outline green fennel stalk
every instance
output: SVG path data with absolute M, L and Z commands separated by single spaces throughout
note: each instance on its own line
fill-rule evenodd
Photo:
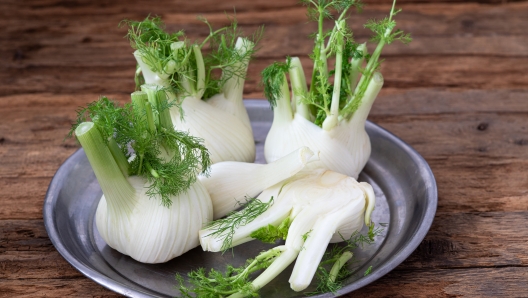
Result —
M 132 103 L 120 107 L 106 97 L 101 98 L 82 109 L 78 110 L 77 122 L 72 127 L 70 135 L 74 132 L 88 156 L 93 156 L 94 161 L 91 165 L 96 173 L 100 172 L 100 183 L 110 176 L 115 174 L 113 170 L 107 168 L 115 164 L 125 178 L 130 175 L 145 177 L 149 183 L 147 194 L 151 197 L 159 196 L 163 205 L 168 206 L 172 204 L 170 197 L 186 191 L 196 180 L 199 173 L 207 174 L 210 163 L 209 154 L 206 148 L 201 144 L 201 140 L 183 132 L 174 130 L 170 116 L 167 112 L 171 105 L 168 101 L 164 90 L 154 87 L 143 86 L 147 92 L 140 91 L 132 93 Z M 80 140 L 85 139 L 87 135 L 100 134 L 100 141 L 85 142 Z M 106 156 L 106 150 L 110 153 L 111 161 Z M 90 140 L 99 140 L 95 136 Z
M 374 36 L 370 40 L 378 43 L 373 53 L 369 56 L 365 44 L 359 44 L 354 41 L 352 33 L 346 23 L 349 10 L 354 7 L 360 10 L 363 4 L 355 0 L 303 0 L 302 3 L 308 7 L 308 16 L 310 20 L 318 22 L 318 29 L 314 36 L 314 49 L 310 57 L 313 61 L 313 70 L 309 90 L 299 77 L 302 73 L 298 69 L 302 67 L 297 59 L 295 67 L 297 70 L 293 70 L 289 57 L 286 63 L 275 63 L 266 68 L 262 73 L 262 82 L 265 94 L 272 106 L 276 106 L 280 98 L 285 96 L 283 90 L 288 90 L 284 87 L 280 88 L 278 86 L 287 85 L 285 74 L 289 73 L 296 107 L 300 115 L 328 131 L 335 127 L 342 121 L 348 121 L 352 116 L 365 101 L 373 101 L 373 98 L 368 98 L 366 91 L 380 65 L 380 56 L 384 46 L 398 40 L 407 43 L 411 41 L 411 37 L 400 30 L 395 30 L 396 23 L 392 18 L 401 10 L 396 10 L 394 1 L 389 16 L 381 20 L 371 20 L 364 26 L 374 32 Z M 338 12 L 334 26 L 330 31 L 324 31 L 324 20 L 334 18 L 332 11 Z M 327 61 L 331 58 L 335 58 L 335 65 L 333 69 L 329 69 Z M 367 61 L 366 67 L 361 66 Z
M 242 33 L 235 18 L 230 18 L 232 25 L 215 30 L 203 16 L 198 19 L 205 23 L 209 29 L 209 35 L 202 41 L 190 41 L 183 31 L 169 33 L 165 31 L 165 26 L 159 17 L 148 17 L 142 21 L 134 21 L 126 20 L 121 23 L 129 27 L 127 37 L 135 50 L 135 54 L 146 67 L 141 67 L 143 73 L 136 72 L 136 82 L 156 83 L 167 88 L 172 95 L 181 97 L 192 96 L 207 99 L 218 93 L 230 91 L 240 80 L 245 78 L 247 64 L 256 51 L 253 45 L 261 39 L 263 32 L 263 28 L 259 28 L 253 35 L 248 37 L 249 42 L 242 43 L 237 45 L 237 39 Z

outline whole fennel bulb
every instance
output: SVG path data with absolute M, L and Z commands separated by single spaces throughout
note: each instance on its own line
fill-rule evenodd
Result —
M 120 108 L 104 97 L 91 104 L 79 115 L 79 120 L 84 121 L 86 112 L 93 122 L 79 122 L 75 127 L 75 135 L 83 147 L 103 192 L 97 208 L 95 218 L 97 230 L 107 244 L 118 251 L 138 261 L 146 263 L 158 263 L 165 262 L 199 245 L 198 231 L 212 220 L 212 203 L 207 190 L 197 178 L 199 171 L 205 172 L 210 162 L 205 148 L 191 136 L 174 130 L 167 110 L 163 110 L 163 92 L 149 92 L 150 98 L 143 92 L 135 92 L 132 96 L 134 105 Z M 133 152 L 129 152 L 129 146 Z
M 271 162 L 283 156 L 295 148 L 306 146 L 321 152 L 320 161 L 309 166 L 325 168 L 356 178 L 368 160 L 371 152 L 370 140 L 365 130 L 365 123 L 371 107 L 383 84 L 383 77 L 378 70 L 380 65 L 379 57 L 384 46 L 396 40 L 406 43 L 411 40 L 408 34 L 404 34 L 401 30 L 394 30 L 396 23 L 392 18 L 399 11 L 394 8 L 395 0 L 389 16 L 381 21 L 369 21 L 365 26 L 374 32 L 373 40 L 379 42 L 370 56 L 365 43 L 357 45 L 352 38 L 352 34 L 345 21 L 348 9 L 355 3 L 350 1 L 344 8 L 337 2 L 330 3 L 339 14 L 334 16 L 335 24 L 332 30 L 327 32 L 323 30 L 324 19 L 328 17 L 325 12 L 328 7 L 314 2 L 309 2 L 315 6 L 312 17 L 319 25 L 315 37 L 315 45 L 311 57 L 314 66 L 309 90 L 299 58 L 288 58 L 286 63 L 275 63 L 267 67 L 262 73 L 262 82 L 264 86 L 264 92 L 274 111 L 274 120 L 265 144 L 265 157 L 267 162 Z M 328 58 L 335 58 L 335 68 L 329 69 Z M 291 100 L 286 74 L 289 74 L 292 96 Z
M 109 246 L 126 255 L 140 262 L 147 263 L 163 263 L 181 255 L 199 245 L 198 232 L 204 225 L 212 220 L 212 204 L 208 193 L 204 186 L 198 181 L 191 186 L 185 193 L 171 197 L 173 203 L 168 207 L 160 204 L 159 199 L 149 197 L 146 193 L 148 182 L 142 177 L 129 177 L 104 187 L 102 196 L 96 211 L 96 227 L 101 236 Z M 126 191 L 122 185 L 119 194 L 114 190 L 121 186 L 115 185 L 128 183 Z
M 316 170 L 304 170 L 294 176 L 263 191 L 257 198 L 256 204 L 267 205 L 259 215 L 247 219 L 243 224 L 231 229 L 226 228 L 236 220 L 251 215 L 244 209 L 224 219 L 214 222 L 200 232 L 200 241 L 203 249 L 207 251 L 219 251 L 256 239 L 267 241 L 285 237 L 286 243 L 263 253 L 256 258 L 266 258 L 269 262 L 266 269 L 250 283 L 254 291 L 263 287 L 281 272 L 290 264 L 297 259 L 289 281 L 292 289 L 296 291 L 304 290 L 310 283 L 329 243 L 343 241 L 362 228 L 364 224 L 370 225 L 370 217 L 375 205 L 374 191 L 370 185 L 364 182 L 358 183 L 355 179 L 333 171 L 320 169 Z M 233 297 L 243 297 L 242 292 L 235 291 Z M 251 212 L 257 209 L 250 205 Z
M 170 109 L 172 120 L 177 130 L 188 131 L 191 135 L 202 138 L 210 153 L 212 162 L 231 161 L 253 162 L 255 158 L 255 146 L 250 121 L 242 100 L 245 77 L 250 58 L 254 54 L 255 43 L 249 39 L 235 36 L 225 33 L 231 28 L 222 28 L 216 31 L 211 30 L 210 34 L 202 43 L 192 44 L 185 40 L 182 33 L 169 34 L 163 31 L 161 22 L 158 18 L 148 19 L 141 22 L 130 22 L 129 37 L 135 50 L 134 55 L 146 83 L 165 87 L 171 99 L 180 102 L 178 106 Z M 208 42 L 213 51 L 203 57 L 202 48 Z M 155 31 L 157 39 L 145 42 L 143 37 Z M 222 75 L 216 79 L 215 74 L 216 69 L 221 70 Z M 259 39 L 260 30 L 254 37 L 255 41 Z
M 362 105 L 349 120 L 343 119 L 332 128 L 327 130 L 318 126 L 298 112 L 293 112 L 290 103 L 290 98 L 285 79 L 285 87 L 274 111 L 274 117 L 272 125 L 266 138 L 264 150 L 266 162 L 273 162 L 288 152 L 302 145 L 310 147 L 320 151 L 320 160 L 308 166 L 314 168 L 326 168 L 357 179 L 368 160 L 371 152 L 371 145 L 369 137 L 365 129 L 365 123 L 372 104 L 383 84 L 383 79 L 380 73 L 375 73 L 365 93 L 365 97 L 369 97 L 369 101 L 365 101 Z M 292 64 L 299 60 L 292 58 Z

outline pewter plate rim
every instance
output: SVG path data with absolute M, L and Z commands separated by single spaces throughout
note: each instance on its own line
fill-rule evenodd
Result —
M 407 258 L 418 246 L 424 238 L 431 227 L 436 211 L 438 198 L 435 178 L 429 166 L 422 156 L 410 146 L 391 133 L 377 125 L 367 121 L 366 129 L 369 134 L 377 134 L 406 154 L 416 164 L 412 165 L 418 169 L 416 177 L 423 180 L 426 185 L 423 201 L 424 209 L 420 215 L 419 222 L 413 231 L 407 231 L 411 233 L 410 237 L 401 248 L 379 266 L 370 274 L 348 284 L 334 294 L 338 296 L 351 292 L 369 284 L 380 278 L 395 268 Z M 97 283 L 117 293 L 131 297 L 157 297 L 140 288 L 127 285 L 114 276 L 110 277 L 106 274 L 92 268 L 76 257 L 76 247 L 72 247 L 61 235 L 55 219 L 56 215 L 56 205 L 59 198 L 59 194 L 71 170 L 75 166 L 76 160 L 85 154 L 81 148 L 69 157 L 58 169 L 50 184 L 44 200 L 43 217 L 46 230 L 53 244 L 62 256 L 74 267 L 83 274 Z M 256 109 L 258 118 L 258 113 L 268 106 L 266 101 L 260 100 L 244 100 L 253 122 Z M 311 297 L 335 297 L 331 292 Z M 269 116 L 255 120 L 269 122 Z

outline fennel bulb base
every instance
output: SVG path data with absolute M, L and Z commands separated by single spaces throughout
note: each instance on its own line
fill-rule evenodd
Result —
M 102 196 L 96 211 L 96 227 L 104 241 L 112 248 L 142 263 L 161 263 L 166 262 L 182 254 L 199 245 L 198 232 L 202 227 L 212 219 L 212 204 L 206 189 L 199 181 L 191 186 L 187 192 L 172 198 L 172 205 L 168 207 L 163 206 L 158 198 L 151 198 L 146 195 L 145 179 L 137 177 L 128 177 L 129 181 L 136 190 L 135 198 L 128 198 L 133 202 L 131 211 L 119 207 L 123 204 L 116 202 L 114 196 L 108 197 Z
M 318 168 L 331 170 L 348 176 L 357 179 L 361 171 L 366 164 L 370 156 L 371 150 L 370 140 L 364 128 L 365 123 L 357 123 L 353 120 L 346 122 L 341 122 L 330 131 L 326 131 L 316 125 L 298 114 L 296 114 L 291 121 L 282 121 L 274 120 L 265 141 L 264 152 L 265 158 L 268 163 L 272 162 L 282 157 L 296 149 L 302 146 L 306 146 L 315 152 L 320 151 L 320 160 L 310 163 L 307 168 L 316 169 Z

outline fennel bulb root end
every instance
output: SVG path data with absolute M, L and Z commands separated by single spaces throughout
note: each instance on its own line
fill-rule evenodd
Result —
M 96 212 L 96 226 L 102 237 L 109 246 L 130 257 L 140 262 L 147 263 L 164 263 L 186 252 L 200 244 L 198 237 L 199 230 L 212 219 L 212 206 L 206 190 L 199 182 L 193 184 L 186 193 L 173 197 L 173 204 L 169 207 L 161 206 L 159 198 L 150 198 L 146 193 L 146 186 L 148 182 L 142 177 L 130 177 L 129 180 L 136 190 L 136 201 L 130 213 L 126 213 L 120 205 L 110 204 L 112 197 L 103 195 Z

